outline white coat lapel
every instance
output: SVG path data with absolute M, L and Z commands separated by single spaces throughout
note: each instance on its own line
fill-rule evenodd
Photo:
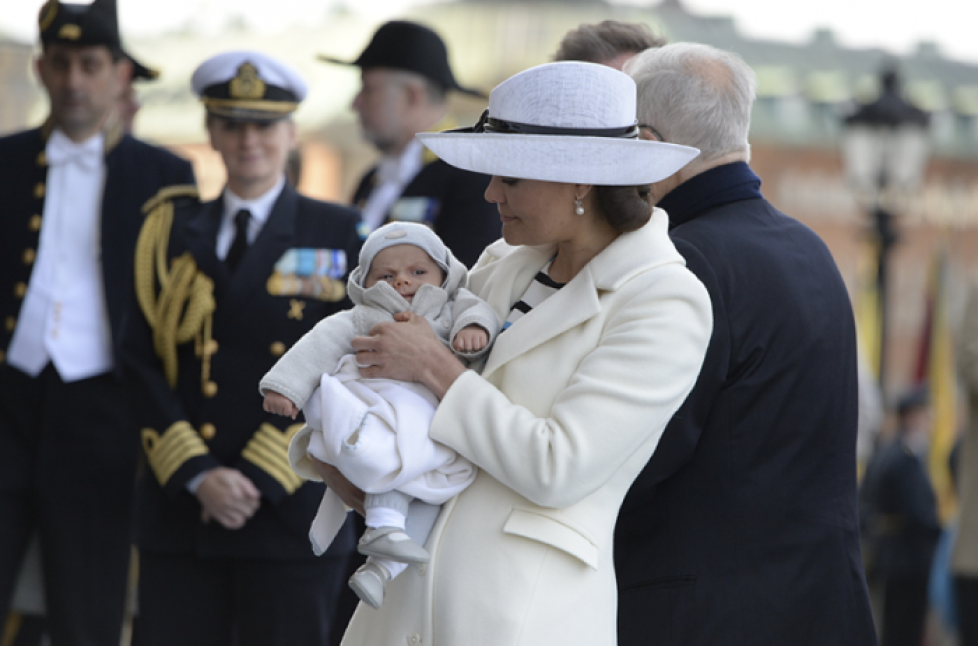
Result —
M 589 267 L 585 267 L 574 279 L 523 317 L 511 328 L 499 335 L 489 356 L 483 373 L 486 377 L 510 360 L 586 321 L 599 313 L 601 309 L 596 286 Z M 518 294 L 516 300 L 523 295 Z
M 488 357 L 482 376 L 487 377 L 508 361 L 590 319 L 600 313 L 599 290 L 614 291 L 633 276 L 658 265 L 684 262 L 667 236 L 668 216 L 661 209 L 655 208 L 650 222 L 640 230 L 621 235 L 587 265 L 566 285 L 521 319 L 514 327 L 499 335 Z M 488 265 L 489 277 L 482 290 L 484 274 L 473 272 L 473 281 L 481 297 L 488 301 L 502 321 L 507 318 L 512 304 L 520 299 L 539 269 L 553 253 L 553 248 L 534 248 L 522 247 L 497 261 L 498 266 Z

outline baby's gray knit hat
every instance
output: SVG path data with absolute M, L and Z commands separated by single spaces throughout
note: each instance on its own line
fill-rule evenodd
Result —
M 359 284 L 363 286 L 372 263 L 376 255 L 382 250 L 393 246 L 407 244 L 416 246 L 424 250 L 443 271 L 446 283 L 449 277 L 451 262 L 451 254 L 440 238 L 426 225 L 416 223 L 399 221 L 386 224 L 373 231 L 367 238 L 361 248 L 357 271 Z

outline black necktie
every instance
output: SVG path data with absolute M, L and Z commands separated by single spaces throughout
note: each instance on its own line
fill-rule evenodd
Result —
M 226 257 L 225 262 L 230 272 L 233 273 L 238 265 L 246 250 L 248 245 L 248 226 L 251 215 L 248 210 L 242 209 L 234 217 L 236 234 Z

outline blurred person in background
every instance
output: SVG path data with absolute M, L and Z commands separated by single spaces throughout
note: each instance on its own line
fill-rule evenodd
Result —
M 647 49 L 664 45 L 667 41 L 654 35 L 647 24 L 606 20 L 596 24 L 582 24 L 577 28 L 567 33 L 561 41 L 554 57 L 555 61 L 570 60 L 592 62 L 609 66 L 621 70 L 628 59 Z
M 466 267 L 473 265 L 485 247 L 500 237 L 500 223 L 495 209 L 482 198 L 489 181 L 487 176 L 454 168 L 427 151 L 415 137 L 417 132 L 449 128 L 447 94 L 451 91 L 478 97 L 483 94 L 458 85 L 449 64 L 447 49 L 441 37 L 426 26 L 408 21 L 391 21 L 381 26 L 358 58 L 352 62 L 321 56 L 327 62 L 358 66 L 361 70 L 362 86 L 351 105 L 358 115 L 363 135 L 382 155 L 379 164 L 369 170 L 360 181 L 352 200 L 361 210 L 364 223 L 370 231 L 389 221 L 411 221 L 429 225 Z
M 259 52 L 239 51 L 216 55 L 203 62 L 192 75 L 192 87 L 205 106 L 208 139 L 223 161 L 228 182 L 218 199 L 202 203 L 188 187 L 167 187 L 144 208 L 149 213 L 137 246 L 135 288 L 140 311 L 134 312 L 124 336 L 125 365 L 147 463 L 138 483 L 139 608 L 134 627 L 133 644 L 171 646 L 322 646 L 328 642 L 338 591 L 345 581 L 346 559 L 356 543 L 352 532 L 321 557 L 314 556 L 307 532 L 323 494 L 322 485 L 306 482 L 289 468 L 287 444 L 302 423 L 263 412 L 256 383 L 285 351 L 322 318 L 349 306 L 344 283 L 359 253 L 358 215 L 354 209 L 305 198 L 286 180 L 286 160 L 296 141 L 292 115 L 307 94 L 304 79 L 287 64 Z
M 124 131 L 130 134 L 133 133 L 135 118 L 142 105 L 137 95 L 134 85 L 136 81 L 153 81 L 159 77 L 159 71 L 147 67 L 131 56 L 127 55 L 132 66 L 133 71 L 129 82 L 125 85 L 120 93 L 117 106 L 117 111 L 121 121 Z
M 712 300 L 714 331 L 696 386 L 670 422 L 648 464 L 626 495 L 616 527 L 615 555 L 619 595 L 619 645 L 656 642 L 700 646 L 723 644 L 873 645 L 875 636 L 860 552 L 856 494 L 857 360 L 855 327 L 849 295 L 828 248 L 812 230 L 775 209 L 760 192 L 761 179 L 750 169 L 749 124 L 756 83 L 753 71 L 739 57 L 704 44 L 676 43 L 643 51 L 624 66 L 638 86 L 638 119 L 643 138 L 700 148 L 702 154 L 676 174 L 651 186 L 656 203 L 669 214 L 670 236 L 692 272 L 705 284 Z
M 973 286 L 970 291 L 967 306 L 960 333 L 960 346 L 957 358 L 962 385 L 967 393 L 970 415 L 965 426 L 959 455 L 958 472 L 959 519 L 956 539 L 951 558 L 951 569 L 953 573 L 960 641 L 960 646 L 978 646 L 978 286 Z
M 0 613 L 5 616 L 30 537 L 37 533 L 43 565 L 47 629 L 54 644 L 117 644 L 121 635 L 130 558 L 133 490 L 139 450 L 130 413 L 122 393 L 119 336 L 131 302 L 133 257 L 142 204 L 166 184 L 194 182 L 190 163 L 124 134 L 117 103 L 132 76 L 132 62 L 121 46 L 114 0 L 97 0 L 88 6 L 50 1 L 39 10 L 39 27 L 42 50 L 35 67 L 50 101 L 50 114 L 42 127 L 0 138 L 0 274 L 4 283 L 0 311 L 5 323 L 0 339 L 0 546 Z
M 882 589 L 881 646 L 918 646 L 922 643 L 928 606 L 928 585 L 932 561 L 941 531 L 935 494 L 927 472 L 926 457 L 932 431 L 932 421 L 927 389 L 917 388 L 904 395 L 898 402 L 896 436 L 878 449 L 867 464 L 860 491 L 860 502 L 862 521 L 868 544 L 872 546 L 872 565 Z

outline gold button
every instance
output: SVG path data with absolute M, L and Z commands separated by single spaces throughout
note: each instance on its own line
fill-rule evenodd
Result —
M 5 327 L 8 332 L 12 332 L 16 326 L 16 318 L 13 316 L 7 316 L 5 323 Z
M 37 166 L 43 166 L 47 165 L 46 152 L 42 150 L 37 157 Z
M 38 214 L 34 214 L 29 220 L 28 227 L 30 231 L 36 232 L 40 230 L 42 222 L 42 217 Z
M 14 287 L 14 293 L 17 298 L 22 298 L 25 296 L 27 289 L 26 283 L 22 282 L 17 282 Z
M 205 350 L 208 355 L 212 355 L 216 354 L 219 348 L 219 345 L 217 341 L 211 338 L 206 345 Z
M 280 342 L 273 342 L 270 347 L 270 351 L 271 355 L 276 357 L 281 356 L 285 353 L 286 349 L 285 343 Z
M 22 255 L 22 260 L 24 264 L 29 266 L 33 264 L 36 258 L 36 250 L 29 248 L 25 249 Z
M 218 385 L 212 381 L 207 381 L 203 386 L 203 392 L 206 397 L 211 398 L 215 397 L 218 391 Z
M 39 199 L 45 197 L 46 188 L 44 182 L 39 182 L 41 183 L 36 184 L 34 188 L 34 193 L 35 197 Z
M 208 441 L 214 438 L 216 434 L 216 427 L 210 423 L 206 423 L 200 426 L 200 434 L 203 439 Z

